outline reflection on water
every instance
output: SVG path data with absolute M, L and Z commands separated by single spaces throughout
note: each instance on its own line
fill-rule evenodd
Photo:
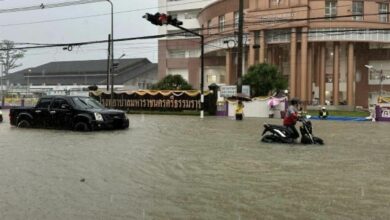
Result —
M 0 124 L 0 219 L 197 219 L 387 219 L 390 215 L 390 191 L 389 134 L 390 123 L 313 121 L 314 133 L 325 140 L 325 146 L 297 146 L 259 143 L 263 122 L 280 123 L 278 119 L 247 119 L 239 123 L 231 119 L 208 117 L 201 121 L 198 117 L 171 116 L 130 115 L 131 125 L 130 130 L 87 133 L 65 131 L 34 129 L 27 130 L 11 128 L 7 122 Z

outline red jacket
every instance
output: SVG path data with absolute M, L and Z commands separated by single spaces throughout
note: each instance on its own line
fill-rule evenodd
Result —
M 283 125 L 286 126 L 295 125 L 297 121 L 298 117 L 298 113 L 295 107 L 291 105 L 287 110 L 287 112 L 283 120 Z

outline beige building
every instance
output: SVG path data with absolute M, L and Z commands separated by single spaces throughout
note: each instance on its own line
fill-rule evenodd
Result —
M 380 92 L 384 93 L 390 89 L 390 36 L 389 1 L 330 0 L 244 0 L 245 10 L 244 26 L 246 34 L 244 38 L 244 74 L 249 66 L 258 63 L 270 63 L 276 65 L 289 81 L 289 89 L 290 97 L 298 97 L 308 103 L 317 102 L 322 105 L 326 103 L 331 103 L 337 105 L 360 106 L 367 107 Z M 236 56 L 238 17 L 238 0 L 219 0 L 205 6 L 198 14 L 198 19 L 206 40 L 205 51 L 205 86 L 213 83 L 232 84 L 236 83 Z M 199 86 L 199 78 L 200 66 L 198 60 L 194 60 L 188 68 L 190 69 L 189 80 L 195 87 Z M 180 60 L 171 59 L 166 62 L 175 65 L 180 65 Z M 378 71 L 371 71 L 365 66 L 371 66 Z M 180 41 L 176 41 L 172 45 L 180 45 Z M 159 68 L 160 75 L 163 68 Z

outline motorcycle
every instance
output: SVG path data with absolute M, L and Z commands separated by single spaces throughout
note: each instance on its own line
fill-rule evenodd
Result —
M 294 143 L 294 139 L 292 137 L 293 132 L 287 127 L 285 126 L 266 124 L 268 123 L 264 124 L 264 130 L 262 134 L 262 138 L 261 140 L 262 142 L 271 143 L 283 143 L 292 144 Z M 312 125 L 310 120 L 307 120 L 311 117 L 308 116 L 304 117 L 299 117 L 297 120 L 301 122 L 301 126 L 299 128 L 301 136 L 301 138 L 300 142 L 303 144 L 318 144 L 323 146 L 324 142 L 321 138 L 313 136 L 312 131 Z

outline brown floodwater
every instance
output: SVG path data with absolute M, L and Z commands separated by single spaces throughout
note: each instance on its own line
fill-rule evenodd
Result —
M 0 219 L 225 219 L 390 219 L 390 123 L 322 121 L 313 121 L 314 133 L 326 141 L 324 146 L 283 145 L 260 143 L 260 136 L 263 122 L 281 123 L 280 119 L 245 119 L 239 123 L 229 118 L 207 117 L 203 120 L 193 116 L 129 115 L 131 124 L 128 130 L 81 133 L 69 131 L 36 129 L 20 129 L 9 126 L 6 110 L 4 111 L 5 121 L 0 124 Z

